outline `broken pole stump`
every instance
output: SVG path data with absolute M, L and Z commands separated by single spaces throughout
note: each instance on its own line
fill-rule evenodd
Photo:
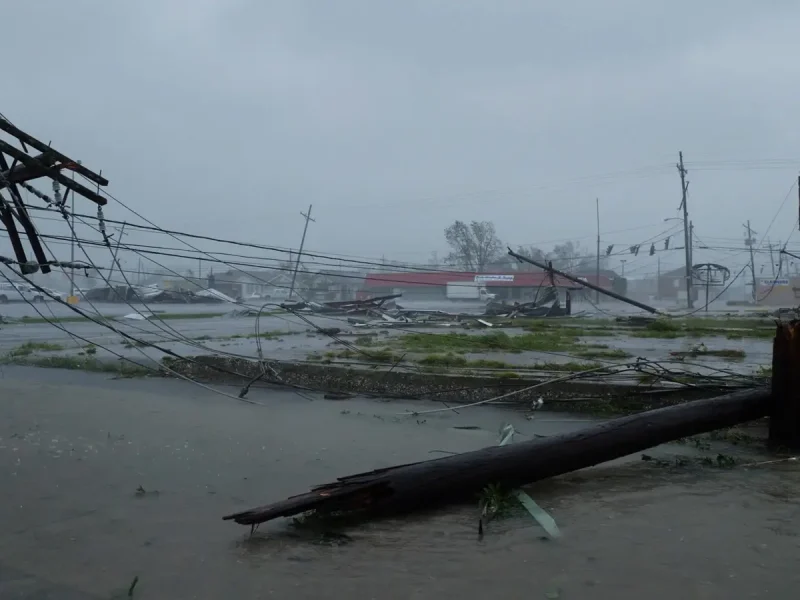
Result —
M 678 439 L 736 425 L 766 416 L 770 408 L 770 388 L 762 387 L 644 412 L 615 419 L 576 431 L 545 438 L 539 438 L 505 446 L 495 446 L 461 454 L 344 477 L 283 501 L 222 517 L 240 524 L 253 526 L 280 517 L 286 517 L 314 510 L 323 512 L 373 511 L 379 513 L 401 513 L 468 498 L 490 484 L 498 484 L 509 489 L 599 464 Z
M 800 449 L 800 321 L 795 320 L 788 323 L 778 323 L 773 346 L 772 379 L 772 394 L 769 424 L 769 442 L 771 446 L 784 448 L 795 451 Z

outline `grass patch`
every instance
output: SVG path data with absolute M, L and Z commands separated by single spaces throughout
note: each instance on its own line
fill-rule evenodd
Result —
M 102 361 L 94 358 L 65 356 L 29 356 L 27 357 L 17 357 L 12 362 L 20 365 L 85 371 L 90 372 L 111 373 L 123 376 L 141 376 L 153 374 L 153 369 L 126 361 Z
M 680 337 L 691 337 L 724 336 L 730 339 L 754 338 L 769 339 L 774 336 L 774 323 L 767 319 L 737 318 L 733 317 L 724 319 L 712 318 L 696 318 L 674 319 L 659 318 L 647 324 L 644 329 L 633 329 L 630 333 L 631 337 L 672 339 Z
M 571 362 L 557 363 L 539 363 L 531 367 L 537 370 L 563 372 L 581 372 L 604 367 L 600 364 L 595 362 L 585 362 L 569 361 Z
M 519 373 L 512 371 L 504 371 L 495 374 L 494 377 L 501 379 L 517 379 L 521 377 Z
M 430 354 L 417 360 L 418 363 L 425 366 L 446 367 L 466 367 L 469 361 L 465 357 L 452 353 L 445 354 Z
M 483 359 L 469 360 L 462 356 L 451 352 L 446 354 L 430 354 L 417 360 L 417 363 L 425 366 L 438 367 L 463 367 L 493 369 L 503 369 L 512 368 L 515 366 L 500 360 Z
M 604 359 L 624 359 L 632 357 L 630 353 L 624 350 L 620 349 L 593 347 L 576 350 L 571 353 L 583 358 L 599 360 Z
M 567 351 L 577 346 L 579 342 L 578 337 L 573 334 L 565 334 L 553 332 L 531 333 L 516 335 L 509 335 L 504 332 L 491 332 L 493 333 L 471 335 L 462 333 L 434 334 L 412 333 L 399 338 L 397 344 L 409 351 L 441 353 L 460 353 L 486 351 L 502 351 L 516 353 L 527 351 Z
M 354 359 L 358 359 L 369 362 L 386 363 L 394 364 L 403 360 L 403 354 L 397 354 L 386 348 L 381 349 L 371 349 L 367 351 L 360 352 L 349 349 L 342 350 L 337 352 L 331 351 L 326 352 L 323 356 L 323 363 L 327 359 L 332 360 L 337 358 Z
M 739 349 L 721 349 L 713 350 L 704 348 L 702 349 L 694 349 L 687 351 L 672 352 L 671 354 L 675 356 L 686 357 L 713 357 L 722 358 L 730 360 L 743 360 L 746 356 L 746 352 Z
M 36 352 L 50 352 L 64 350 L 64 346 L 60 344 L 44 342 L 27 342 L 11 350 L 7 355 L 11 357 L 21 357 L 28 356 Z

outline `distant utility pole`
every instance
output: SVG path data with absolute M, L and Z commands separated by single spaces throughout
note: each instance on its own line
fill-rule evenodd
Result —
M 112 258 L 108 276 L 107 279 L 108 284 L 107 295 L 107 300 L 111 299 L 112 295 L 116 293 L 112 278 L 115 266 L 117 263 L 117 258 L 120 245 L 123 236 L 126 235 L 125 230 L 127 222 L 123 222 L 122 228 L 117 230 L 118 236 L 114 250 L 112 254 Z M 122 269 L 121 265 L 118 265 L 121 273 L 122 273 Z
M 657 269 L 656 292 L 656 299 L 660 299 L 661 281 L 661 272 L 660 255 L 657 259 Z
M 756 275 L 755 277 L 754 260 L 753 245 L 755 241 L 752 236 L 755 232 L 751 229 L 749 219 L 745 226 L 747 232 L 747 236 L 744 243 L 749 247 L 751 273 L 752 279 L 752 296 L 754 303 L 756 300 L 757 294 Z
M 692 288 L 691 239 L 690 229 L 688 215 L 687 199 L 688 183 L 686 180 L 687 171 L 684 166 L 682 151 L 679 154 L 679 162 L 677 166 L 680 175 L 682 191 L 682 199 L 680 207 L 683 211 L 685 246 L 685 273 L 687 300 L 687 305 L 689 309 L 693 308 Z
M 71 197 L 70 220 L 71 218 L 71 233 L 70 231 L 71 238 L 70 242 L 71 248 L 71 263 L 74 265 L 75 259 L 75 221 L 74 198 L 74 192 Z M 71 268 L 70 287 L 70 295 L 72 298 L 75 294 L 74 271 L 74 266 Z M 72 181 L 75 182 L 75 172 L 73 169 L 72 174 Z M 76 162 L 80 167 L 81 163 L 80 160 Z
M 289 295 L 290 300 L 293 296 L 296 279 L 304 246 L 304 244 L 308 227 L 309 221 L 316 221 L 311 217 L 312 205 L 309 205 L 308 213 L 300 213 L 305 219 L 305 223 L 298 253 L 292 279 Z
M 596 278 L 595 285 L 600 286 L 600 249 L 601 245 L 600 232 L 599 201 L 599 198 L 596 198 L 596 206 L 597 228 L 597 238 L 596 261 Z M 599 289 L 596 293 L 596 303 L 600 303 L 600 294 Z
M 770 241 L 768 241 L 768 246 L 769 250 L 771 267 L 773 279 L 776 277 L 775 263 L 774 258 L 774 244 Z
M 624 279 L 625 271 L 625 267 L 626 259 L 622 259 L 620 260 L 621 264 L 621 275 Z

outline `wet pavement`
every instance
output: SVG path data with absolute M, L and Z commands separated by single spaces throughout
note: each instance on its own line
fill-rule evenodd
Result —
M 529 420 L 521 413 L 486 407 L 410 417 L 399 414 L 411 409 L 441 408 L 441 404 L 367 401 L 310 401 L 290 392 L 254 388 L 248 396 L 264 406 L 243 404 L 184 382 L 168 380 L 113 380 L 97 374 L 3 366 L 0 430 L 0 475 L 4 501 L 0 506 L 0 598 L 104 599 L 123 596 L 134 577 L 140 577 L 133 598 L 487 598 L 741 599 L 745 598 L 794 599 L 800 576 L 795 565 L 800 549 L 800 476 L 794 463 L 737 469 L 659 468 L 636 457 L 532 486 L 528 492 L 555 518 L 563 534 L 559 540 L 547 540 L 532 519 L 523 515 L 491 523 L 481 541 L 476 534 L 476 508 L 472 503 L 423 515 L 352 526 L 341 535 L 322 537 L 275 522 L 250 539 L 246 529 L 220 520 L 221 515 L 282 498 L 341 475 L 437 456 L 436 451 L 460 452 L 497 443 L 497 430 L 508 421 L 526 437 L 586 427 L 587 420 L 542 413 Z M 648 453 L 659 456 L 702 451 L 673 444 Z

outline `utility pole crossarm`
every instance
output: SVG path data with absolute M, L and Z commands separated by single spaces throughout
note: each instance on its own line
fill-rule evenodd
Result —
M 0 219 L 10 237 L 16 258 L 24 274 L 31 274 L 41 269 L 41 273 L 50 273 L 50 267 L 38 234 L 18 188 L 24 188 L 50 204 L 54 204 L 67 216 L 66 205 L 68 192 L 62 196 L 56 192 L 57 199 L 52 199 L 27 183 L 33 180 L 46 177 L 52 180 L 55 193 L 60 185 L 73 192 L 72 201 L 77 193 L 100 206 L 107 205 L 107 199 L 99 194 L 99 187 L 108 185 L 108 180 L 90 170 L 27 133 L 18 128 L 5 118 L 0 115 L 0 133 L 16 139 L 17 147 L 0 137 L 0 192 L 7 191 L 11 198 L 10 203 L 0 194 Z M 28 261 L 15 222 L 23 227 L 36 261 Z M 74 180 L 76 172 L 98 186 L 97 192 Z M 63 174 L 65 170 L 72 171 L 72 178 L 68 178 Z M 31 149 L 36 150 L 38 154 L 31 153 Z

